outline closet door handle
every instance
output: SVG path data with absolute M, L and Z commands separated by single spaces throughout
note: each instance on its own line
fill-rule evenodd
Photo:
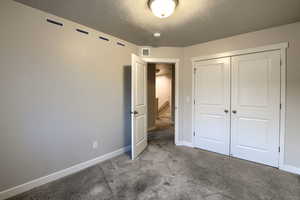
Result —
M 223 111 L 227 114 L 229 111 L 226 109 Z
M 235 114 L 238 112 L 235 110 L 233 110 L 232 113 Z

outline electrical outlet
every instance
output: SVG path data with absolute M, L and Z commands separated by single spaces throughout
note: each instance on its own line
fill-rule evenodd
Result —
M 93 141 L 92 145 L 93 149 L 97 149 L 98 147 L 98 141 Z

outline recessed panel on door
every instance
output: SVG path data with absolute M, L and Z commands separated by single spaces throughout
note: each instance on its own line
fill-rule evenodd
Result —
M 144 92 L 145 86 L 145 76 L 144 78 L 145 70 L 146 70 L 143 63 L 136 62 L 136 80 L 135 78 L 136 85 L 135 102 L 136 106 L 144 106 L 145 100 L 145 90 Z
M 230 105 L 230 61 L 229 57 L 224 59 L 218 59 L 196 63 L 195 68 L 195 107 L 194 126 L 195 130 L 194 145 L 199 148 L 227 155 L 229 155 L 229 147 Z
M 135 141 L 137 145 L 145 140 L 146 139 L 144 138 L 148 136 L 146 135 L 144 130 L 146 129 L 145 124 L 145 116 L 141 115 L 141 116 L 136 117 L 135 129 L 136 133 L 135 137 Z
M 232 60 L 232 116 L 231 125 L 232 129 L 231 134 L 231 154 L 236 157 L 260 163 L 266 164 L 271 166 L 278 167 L 278 162 L 279 154 L 278 150 L 279 146 L 279 133 L 280 99 L 280 51 L 274 51 L 233 57 Z

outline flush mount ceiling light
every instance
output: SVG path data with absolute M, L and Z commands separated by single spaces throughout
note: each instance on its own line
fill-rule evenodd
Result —
M 155 37 L 160 37 L 162 35 L 158 32 L 157 32 L 152 35 Z
M 178 2 L 177 0 L 149 0 L 149 6 L 154 15 L 160 18 L 164 18 L 168 17 L 174 13 L 176 6 Z

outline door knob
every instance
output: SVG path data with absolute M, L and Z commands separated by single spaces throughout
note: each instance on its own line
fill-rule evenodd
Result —
M 130 113 L 133 114 L 135 115 L 139 113 L 136 111 Z
M 232 113 L 235 114 L 238 112 L 235 110 L 233 110 Z
M 226 109 L 223 111 L 227 114 L 229 111 Z

